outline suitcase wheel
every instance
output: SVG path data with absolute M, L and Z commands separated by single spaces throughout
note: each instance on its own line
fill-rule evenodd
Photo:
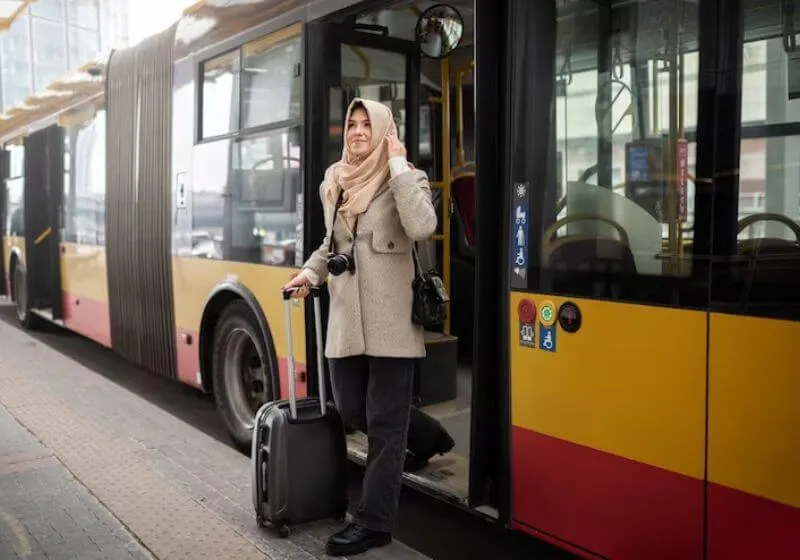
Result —
M 278 528 L 278 532 L 281 538 L 286 538 L 290 536 L 291 532 L 291 528 L 287 525 L 280 525 Z

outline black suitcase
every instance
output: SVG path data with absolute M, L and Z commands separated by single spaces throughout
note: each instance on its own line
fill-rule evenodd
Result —
M 259 526 L 263 527 L 268 523 L 279 530 L 281 537 L 290 535 L 290 526 L 330 517 L 343 521 L 346 515 L 348 504 L 347 473 L 348 469 L 347 450 L 343 425 L 338 410 L 326 401 L 326 389 L 324 369 L 319 288 L 313 288 L 311 295 L 314 305 L 320 397 L 297 401 L 295 386 L 295 361 L 293 351 L 290 305 L 291 293 L 283 292 L 288 352 L 289 399 L 265 403 L 256 414 L 252 440 L 253 500 Z

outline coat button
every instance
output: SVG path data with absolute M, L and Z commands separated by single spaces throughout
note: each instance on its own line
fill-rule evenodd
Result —
M 353 242 L 353 238 L 350 236 L 349 235 L 346 239 L 346 240 L 348 243 L 352 243 Z
M 395 245 L 393 241 L 391 241 L 388 243 L 388 247 L 391 251 L 391 249 L 394 249 Z

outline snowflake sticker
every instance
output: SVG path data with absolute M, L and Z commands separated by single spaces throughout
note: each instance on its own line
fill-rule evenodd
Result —
M 518 184 L 516 187 L 516 194 L 518 198 L 523 198 L 526 196 L 527 192 L 527 188 L 525 184 Z

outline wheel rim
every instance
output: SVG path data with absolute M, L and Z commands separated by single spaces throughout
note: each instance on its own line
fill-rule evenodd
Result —
M 238 425 L 247 430 L 252 430 L 254 426 L 254 418 L 258 408 L 268 400 L 267 392 L 269 387 L 264 358 L 260 355 L 256 343 L 247 331 L 241 328 L 236 328 L 227 336 L 226 351 L 224 365 L 224 381 L 231 412 Z
M 21 268 L 17 268 L 15 271 L 15 281 L 14 286 L 16 310 L 17 315 L 20 320 L 24 321 L 26 317 L 27 305 L 27 292 L 24 275 Z

